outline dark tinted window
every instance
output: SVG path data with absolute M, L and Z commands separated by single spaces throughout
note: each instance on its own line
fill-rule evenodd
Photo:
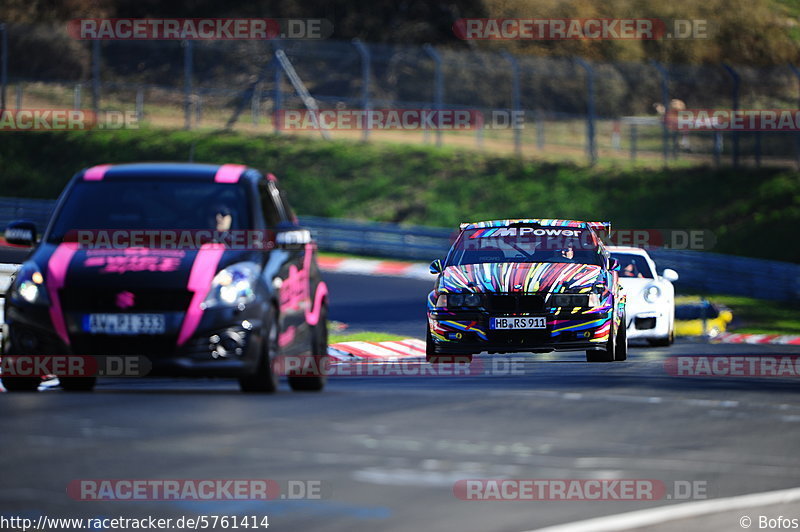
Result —
M 271 184 L 267 182 L 261 182 L 259 185 L 259 189 L 265 222 L 268 227 L 275 227 L 280 223 L 281 219 L 280 211 L 278 206 L 280 199 L 277 193 L 277 189 Z
M 601 252 L 594 234 L 591 230 L 578 228 L 525 226 L 515 226 L 465 230 L 459 236 L 448 256 L 448 265 L 458 265 L 503 262 L 542 262 L 590 264 L 599 266 L 603 264 Z
M 189 230 L 214 229 L 217 225 L 217 214 L 221 212 L 231 216 L 231 229 L 251 229 L 251 218 L 244 186 L 237 184 L 210 183 L 186 180 L 155 180 L 133 179 L 124 181 L 76 182 L 55 221 L 48 239 L 52 242 L 59 242 L 68 231 L 93 229 L 102 230 L 124 229 L 131 230 L 157 230 L 168 229 Z
M 650 266 L 644 257 L 636 254 L 612 253 L 612 257 L 618 260 L 620 265 L 619 277 L 642 278 L 650 279 L 654 278 Z
M 678 305 L 675 309 L 675 318 L 679 320 L 714 319 L 719 316 L 719 312 L 713 305 L 705 304 L 697 304 L 693 305 Z

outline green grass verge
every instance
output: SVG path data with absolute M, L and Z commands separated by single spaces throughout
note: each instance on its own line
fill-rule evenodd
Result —
M 375 332 L 354 332 L 352 333 L 329 333 L 329 344 L 356 341 L 374 342 L 395 341 L 406 340 L 409 337 L 405 337 L 389 333 Z
M 644 170 L 632 167 L 593 167 L 570 163 L 554 163 L 494 155 L 449 147 L 377 144 L 268 135 L 260 136 L 221 132 L 196 132 L 142 129 L 117 131 L 4 133 L 0 149 L 0 194 L 24 197 L 56 198 L 73 172 L 93 164 L 142 161 L 186 161 L 192 152 L 197 162 L 240 162 L 277 174 L 299 214 L 349 218 L 456 228 L 461 221 L 521 217 L 566 218 L 612 221 L 617 228 L 710 230 L 716 237 L 715 252 L 800 262 L 800 247 L 792 245 L 795 227 L 800 226 L 800 173 L 780 168 L 743 169 L 697 167 Z

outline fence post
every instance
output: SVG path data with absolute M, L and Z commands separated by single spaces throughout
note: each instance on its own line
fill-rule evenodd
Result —
M 597 153 L 595 141 L 595 105 L 594 70 L 588 62 L 581 58 L 575 56 L 574 61 L 586 71 L 587 77 L 587 154 L 590 160 L 590 164 L 595 165 L 597 158 Z
M 727 64 L 722 64 L 722 66 L 728 73 L 731 77 L 733 82 L 732 93 L 732 108 L 734 115 L 739 107 L 739 99 L 740 77 L 736 71 L 732 67 Z M 739 136 L 737 131 L 732 131 L 732 161 L 734 168 L 738 167 L 739 159 Z
M 136 94 L 136 112 L 137 122 L 140 123 L 144 120 L 144 112 L 143 108 L 144 104 L 144 96 L 143 87 L 138 87 Z
M 794 138 L 796 164 L 800 169 L 800 132 L 795 132 L 793 136 Z M 789 67 L 794 74 L 798 80 L 798 105 L 800 105 L 800 70 L 794 65 L 790 63 Z
M 251 117 L 253 125 L 258 125 L 260 118 L 261 111 L 260 110 L 262 94 L 261 91 L 261 83 L 256 83 L 253 88 L 253 93 L 251 99 Z
M 442 69 L 442 60 L 440 54 L 429 44 L 425 44 L 424 49 L 429 56 L 434 60 L 435 64 L 434 90 L 435 108 L 437 111 L 437 116 L 441 114 L 443 106 L 444 90 L 444 81 Z M 442 130 L 438 127 L 436 130 L 436 146 L 441 148 L 442 142 Z M 440 120 L 440 116 L 436 119 Z
M 7 85 L 8 81 L 7 76 L 8 72 L 7 68 L 8 64 L 8 50 L 7 27 L 4 23 L 0 25 L 0 48 L 3 48 L 0 52 L 0 109 L 6 109 L 6 103 Z
M 191 99 L 193 87 L 192 88 L 193 41 L 191 40 L 183 40 L 184 54 L 184 114 L 185 118 L 184 129 L 189 130 L 191 129 Z
M 536 126 L 536 130 L 537 148 L 540 150 L 544 149 L 545 143 L 545 130 L 543 118 L 543 113 L 538 109 L 534 111 Z
M 362 109 L 365 114 L 365 120 L 363 125 L 362 140 L 366 142 L 369 138 L 370 132 L 370 120 L 368 114 L 371 108 L 370 95 L 371 63 L 371 58 L 369 50 L 365 44 L 358 39 L 353 39 L 352 43 L 357 50 L 361 58 L 362 75 Z
M 201 122 L 202 114 L 202 92 L 198 90 L 198 93 L 194 95 L 192 99 L 194 109 L 195 123 L 194 121 L 195 126 L 199 126 Z
M 100 40 L 92 40 L 92 108 L 95 114 L 99 112 L 100 106 L 100 57 Z
M 661 90 L 662 104 L 664 108 L 664 114 L 662 126 L 663 157 L 665 166 L 668 162 L 669 154 L 669 133 L 667 120 L 670 106 L 669 89 L 669 73 L 667 69 L 657 61 L 652 60 L 651 63 L 654 68 L 658 71 L 661 77 Z
M 511 64 L 513 77 L 512 82 L 512 109 L 514 114 L 511 118 L 510 122 L 514 131 L 514 136 L 515 152 L 518 156 L 522 153 L 521 138 L 521 131 L 519 126 L 516 122 L 516 118 L 519 114 L 521 106 L 520 69 L 519 64 L 515 57 L 506 51 L 502 51 L 502 56 Z
M 638 135 L 637 126 L 635 122 L 630 123 L 630 157 L 632 161 L 635 161 L 637 157 L 637 143 Z
M 273 59 L 275 70 L 273 94 L 273 119 L 274 133 L 279 136 L 282 132 L 280 116 L 282 109 L 283 96 L 282 94 L 283 72 L 281 67 L 277 59 Z
M 73 108 L 80 111 L 82 102 L 82 87 L 80 83 L 76 83 L 74 87 L 73 94 Z

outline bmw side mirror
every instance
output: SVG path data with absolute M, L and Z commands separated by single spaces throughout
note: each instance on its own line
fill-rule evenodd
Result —
M 444 268 L 440 259 L 435 259 L 437 260 L 432 261 L 430 265 L 429 270 L 431 274 L 438 274 L 442 272 Z
M 679 275 L 675 270 L 668 268 L 663 270 L 662 274 L 662 278 L 668 281 L 673 282 L 677 281 L 679 279 Z
M 37 233 L 36 226 L 33 222 L 25 220 L 16 220 L 18 221 L 13 221 L 6 227 L 4 236 L 7 243 L 12 245 L 25 246 L 33 246 L 36 241 Z
M 615 258 L 610 258 L 609 261 L 609 269 L 615 271 L 619 271 L 620 269 L 620 265 L 619 261 Z

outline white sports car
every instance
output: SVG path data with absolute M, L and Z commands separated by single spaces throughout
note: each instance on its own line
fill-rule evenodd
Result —
M 619 281 L 626 294 L 626 317 L 628 321 L 627 330 L 628 340 L 645 339 L 653 346 L 668 346 L 674 342 L 674 319 L 675 311 L 673 282 L 678 279 L 678 273 L 671 269 L 665 269 L 659 277 L 656 266 L 645 249 L 630 247 L 608 247 L 613 257 L 620 262 Z

